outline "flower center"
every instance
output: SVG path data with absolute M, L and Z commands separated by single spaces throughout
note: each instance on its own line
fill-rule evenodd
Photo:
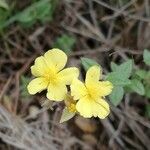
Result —
M 57 83 L 57 78 L 58 80 L 57 73 L 55 70 L 48 70 L 48 71 L 45 75 L 46 78 L 48 82 L 53 84 Z
M 90 87 L 87 87 L 88 95 L 89 99 L 97 99 L 99 91 L 98 91 L 96 87 L 91 85 Z

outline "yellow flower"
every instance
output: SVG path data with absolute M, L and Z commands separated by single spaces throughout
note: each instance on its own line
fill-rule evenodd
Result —
M 109 105 L 105 100 L 105 96 L 109 95 L 111 92 L 113 87 L 111 83 L 108 81 L 99 81 L 101 73 L 100 67 L 96 66 L 92 66 L 87 72 L 86 75 L 85 84 L 76 78 L 77 79 L 74 79 L 71 85 L 71 95 L 74 96 L 74 99 L 77 100 L 76 107 L 77 110 L 80 114 L 81 115 L 86 118 L 89 118 L 93 116 L 96 117 L 98 116 L 99 118 L 104 119 L 109 113 L 110 112 Z
M 63 100 L 67 92 L 67 88 L 66 85 L 70 85 L 73 79 L 73 78 L 77 78 L 79 74 L 79 70 L 75 67 L 72 67 L 62 70 L 65 66 L 67 62 L 67 55 L 62 51 L 58 49 L 54 49 L 47 51 L 44 55 L 37 58 L 36 57 L 35 64 L 31 67 L 31 71 L 32 73 L 36 78 L 31 81 L 27 87 L 30 94 L 35 94 L 44 90 L 47 89 L 47 98 L 51 100 L 58 101 L 59 101 Z

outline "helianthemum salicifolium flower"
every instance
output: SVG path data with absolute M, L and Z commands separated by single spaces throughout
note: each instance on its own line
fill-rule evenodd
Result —
M 58 49 L 54 49 L 47 51 L 44 55 L 37 58 L 36 58 L 34 65 L 31 67 L 31 71 L 32 73 L 36 78 L 31 81 L 27 87 L 30 94 L 35 94 L 44 90 L 47 89 L 47 98 L 51 100 L 58 101 L 64 100 L 65 96 L 67 92 L 67 88 L 66 85 L 70 85 L 73 79 L 78 77 L 79 73 L 79 71 L 76 67 L 72 67 L 64 69 L 63 69 L 65 66 L 67 62 L 67 55 L 62 51 Z
M 105 96 L 109 95 L 111 92 L 113 87 L 110 81 L 99 81 L 101 74 L 101 70 L 99 66 L 93 66 L 91 67 L 90 67 L 86 74 L 86 76 L 85 83 L 82 82 L 76 78 L 77 79 L 74 79 L 71 85 L 71 94 L 74 98 L 74 100 L 78 100 L 76 104 L 76 109 L 80 114 L 82 116 L 86 118 L 89 118 L 93 116 L 96 117 L 103 119 L 107 116 L 108 116 L 109 112 L 110 112 L 109 105 L 105 100 Z

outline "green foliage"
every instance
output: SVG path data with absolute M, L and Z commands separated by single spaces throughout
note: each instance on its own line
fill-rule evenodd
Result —
M 0 27 L 5 23 L 11 12 L 11 9 L 8 4 L 5 0 L 0 0 Z
M 96 65 L 100 66 L 96 61 L 88 58 L 82 57 L 81 60 L 82 65 L 85 71 L 87 71 L 91 66 Z
M 0 8 L 0 26 L 1 28 L 1 24 L 4 24 L 6 20 L 9 15 L 9 12 L 7 10 Z
M 74 37 L 67 35 L 63 34 L 65 35 L 61 35 L 63 36 L 57 38 L 56 41 L 53 46 L 54 47 L 61 49 L 66 53 L 68 54 L 68 52 L 69 54 L 72 49 L 76 41 Z
M 21 95 L 23 98 L 27 98 L 29 95 L 28 91 L 27 90 L 27 86 L 29 82 L 31 79 L 27 77 L 23 76 L 21 76 L 21 83 L 20 87 Z
M 131 60 L 129 60 L 125 62 L 120 65 L 118 65 L 113 62 L 111 62 L 111 68 L 113 72 L 108 73 L 107 77 L 105 78 L 108 80 L 112 83 L 114 87 L 112 92 L 110 96 L 109 95 L 110 101 L 111 101 L 113 105 L 117 106 L 121 101 L 123 97 L 124 93 L 124 87 L 131 84 L 131 80 L 130 82 L 129 78 L 131 75 L 132 71 L 133 61 Z
M 25 25 L 29 24 L 30 26 L 34 24 L 37 21 L 43 22 L 46 21 L 50 21 L 52 18 L 53 11 L 53 7 L 50 2 L 49 0 L 41 0 L 39 1 L 34 3 L 30 6 L 28 7 L 23 11 L 19 14 L 18 13 L 16 20 L 17 18 L 17 21 L 24 25 Z
M 140 95 L 144 95 L 149 98 L 150 98 L 150 71 L 147 71 L 143 69 L 139 69 L 135 70 L 135 73 L 132 72 L 132 67 L 133 63 L 132 60 L 128 60 L 128 61 L 120 65 L 118 65 L 112 62 L 111 64 L 111 68 L 113 72 L 109 73 L 106 79 L 113 83 L 114 87 L 114 88 L 110 96 L 109 97 L 111 101 L 115 106 L 118 105 L 123 97 L 124 91 L 127 92 L 135 92 Z M 149 51 L 145 49 L 143 55 L 143 57 L 145 64 L 150 65 L 150 51 Z M 128 78 L 131 77 L 131 80 Z
M 69 120 L 75 116 L 75 113 L 71 112 L 70 113 L 66 107 L 63 109 L 62 115 L 60 121 L 60 123 L 62 123 Z
M 133 63 L 132 60 L 127 60 L 129 61 L 122 63 L 124 64 L 118 65 L 116 65 L 116 64 L 112 62 L 111 64 L 111 68 L 113 72 L 109 73 L 108 74 L 106 79 L 113 83 L 115 85 L 120 86 L 124 86 L 130 84 L 130 80 L 128 79 L 130 76 L 132 72 L 132 67 Z
M 133 91 L 139 94 L 140 95 L 144 95 L 145 93 L 144 85 L 143 84 L 140 80 L 136 79 L 132 79 L 131 82 L 132 83 L 127 86 Z
M 127 60 L 127 61 L 123 63 L 120 65 L 116 65 L 116 64 L 112 62 L 111 65 L 111 69 L 114 71 L 112 72 L 117 72 L 120 76 L 121 74 L 123 78 L 129 78 L 132 72 L 133 61 L 131 60 Z
M 35 2 L 26 8 L 22 11 L 21 12 L 17 12 L 16 15 L 10 17 L 6 22 L 6 19 L 4 23 L 0 25 L 0 28 L 2 28 L 6 27 L 11 24 L 15 22 L 19 22 L 22 25 L 26 27 L 29 27 L 36 23 L 38 21 L 43 23 L 43 22 L 47 21 L 51 21 L 52 19 L 53 14 L 57 3 L 57 0 L 40 0 L 36 2 Z
M 145 96 L 148 98 L 150 98 L 150 84 L 146 84 L 145 87 Z
M 150 65 L 150 51 L 146 49 L 145 49 L 143 54 L 143 58 L 146 65 Z
M 118 65 L 116 63 L 112 62 L 111 63 L 111 70 L 113 71 L 117 71 Z
M 145 79 L 147 75 L 147 71 L 143 70 L 144 69 L 140 69 L 136 71 L 135 74 L 136 75 L 141 79 Z
M 0 0 L 0 8 L 3 8 L 7 10 L 9 9 L 9 7 L 6 1 L 7 0 Z
M 123 99 L 124 91 L 123 87 L 119 86 L 115 86 L 113 89 L 113 90 L 109 97 L 113 105 L 116 106 L 119 104 L 120 104 L 121 100 Z
M 111 72 L 110 74 L 109 72 L 106 78 L 108 80 L 113 83 L 114 86 L 123 86 L 127 85 L 131 83 L 129 79 L 124 77 L 124 74 L 120 72 L 121 73 L 115 72 Z
M 134 64 L 132 60 L 127 60 L 127 61 L 119 65 L 113 62 L 111 62 L 111 66 L 112 72 L 108 73 L 106 77 L 106 80 L 108 80 L 112 83 L 114 87 L 112 92 L 109 96 L 110 100 L 114 106 L 118 106 L 123 98 L 124 94 L 130 92 L 134 92 L 140 95 L 143 95 L 147 97 L 148 98 L 150 98 L 150 71 L 147 71 L 143 69 L 137 69 L 133 71 L 133 66 Z M 87 71 L 88 68 L 94 65 L 99 65 L 94 60 L 87 58 L 83 58 L 81 59 L 84 69 Z M 148 50 L 144 50 L 143 59 L 144 57 L 144 62 L 148 65 L 150 65 L 150 53 Z

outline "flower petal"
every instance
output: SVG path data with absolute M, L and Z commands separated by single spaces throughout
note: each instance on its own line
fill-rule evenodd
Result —
M 70 85 L 72 82 L 74 78 L 78 78 L 79 74 L 79 72 L 78 68 L 74 67 L 70 67 L 72 68 L 68 68 L 63 70 L 58 73 L 58 76 L 63 83 L 67 85 Z
M 95 66 L 90 67 L 87 72 L 86 74 L 86 78 L 85 82 L 87 86 L 91 84 L 92 83 L 98 82 L 100 78 L 101 71 L 100 67 L 95 65 Z
M 77 100 L 83 97 L 87 94 L 87 90 L 84 84 L 79 80 L 75 78 L 74 78 L 71 85 L 71 96 L 73 96 L 75 101 L 76 100 Z
M 93 101 L 92 106 L 93 116 L 96 117 L 98 116 L 100 119 L 103 119 L 107 117 L 110 112 L 109 104 L 103 99 L 99 99 L 98 101 Z
M 48 84 L 47 80 L 45 78 L 39 77 L 40 78 L 36 78 L 31 81 L 27 87 L 29 93 L 32 94 L 36 94 L 37 92 L 41 92 L 43 90 L 47 88 Z
M 44 54 L 44 56 L 48 66 L 51 68 L 56 68 L 56 70 L 57 72 L 61 70 L 65 67 L 67 60 L 67 55 L 61 50 L 57 49 L 53 49 L 48 51 Z
M 64 100 L 65 97 L 67 93 L 67 88 L 65 84 L 49 84 L 48 89 L 47 98 L 51 100 L 57 101 L 61 101 Z
M 82 98 L 77 102 L 76 107 L 77 111 L 81 114 L 80 115 L 86 118 L 88 118 L 92 117 L 93 113 L 92 115 L 92 108 L 91 104 L 92 104 L 91 100 L 86 96 Z
M 34 76 L 38 77 L 43 76 L 47 73 L 49 69 L 47 65 L 43 56 L 41 56 L 35 59 L 35 63 L 32 67 L 31 65 L 31 72 Z
M 98 101 L 93 100 L 86 96 L 86 97 L 81 98 L 77 103 L 76 106 L 77 111 L 81 114 L 80 115 L 86 118 L 89 118 L 93 116 L 96 117 L 100 117 L 98 118 L 103 119 L 107 117 L 110 112 L 109 106 L 107 102 L 105 100 L 101 99 Z
M 112 83 L 108 81 L 100 81 L 99 84 L 99 95 L 101 96 L 105 96 L 109 95 L 112 91 L 113 87 Z

